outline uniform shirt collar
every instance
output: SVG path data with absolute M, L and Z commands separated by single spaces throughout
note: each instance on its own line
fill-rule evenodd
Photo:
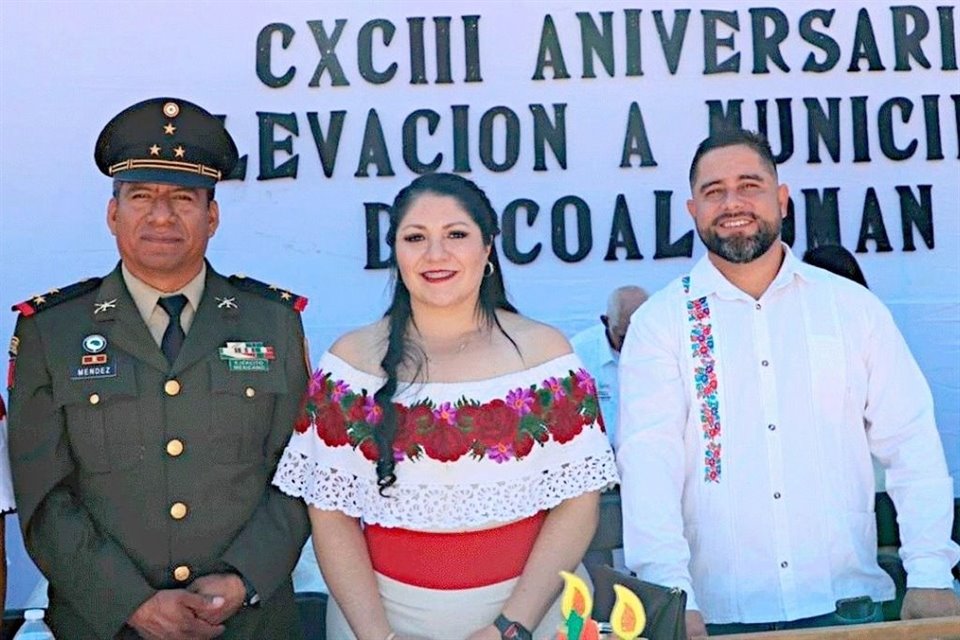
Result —
M 690 272 L 690 296 L 696 298 L 714 295 L 723 299 L 735 299 L 752 300 L 751 296 L 737 287 L 728 280 L 710 260 L 708 255 L 704 255 Z M 781 243 L 784 250 L 784 259 L 776 276 L 764 293 L 764 297 L 775 291 L 792 284 L 796 278 L 811 280 L 811 267 L 804 264 L 794 256 L 788 245 Z
M 154 311 L 160 297 L 181 294 L 185 295 L 194 311 L 198 308 L 204 291 L 207 267 L 205 262 L 198 274 L 179 290 L 171 292 L 161 292 L 138 278 L 129 271 L 125 264 L 121 263 L 121 271 L 124 282 L 142 318 L 147 322 Z

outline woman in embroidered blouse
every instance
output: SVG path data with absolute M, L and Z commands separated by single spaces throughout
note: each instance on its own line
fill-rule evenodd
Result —
M 273 481 L 286 492 L 303 498 L 309 506 L 316 554 L 333 596 L 326 621 L 329 639 L 391 640 L 405 638 L 490 640 L 553 633 L 560 620 L 555 601 L 562 582 L 557 572 L 577 568 L 597 526 L 599 491 L 617 482 L 616 469 L 602 426 L 594 384 L 559 331 L 521 316 L 507 300 L 493 239 L 499 231 L 492 206 L 483 191 L 467 179 L 449 174 L 429 174 L 415 180 L 394 199 L 387 242 L 393 249 L 396 279 L 393 301 L 384 319 L 342 336 L 322 358 L 312 378 L 304 410 Z

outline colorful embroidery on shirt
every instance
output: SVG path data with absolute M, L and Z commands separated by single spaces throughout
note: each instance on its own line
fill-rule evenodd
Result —
M 523 459 L 538 442 L 541 446 L 551 439 L 560 444 L 574 440 L 585 428 L 596 424 L 604 431 L 595 382 L 583 368 L 563 378 L 550 377 L 540 384 L 512 390 L 502 399 L 495 399 L 484 403 L 464 397 L 453 403 L 447 402 L 437 403 L 427 397 L 411 406 L 394 403 L 397 414 L 397 431 L 394 443 L 394 459 L 415 461 L 423 457 L 450 463 L 467 454 L 477 460 L 489 459 L 499 463 Z M 378 452 L 373 435 L 383 413 L 366 389 L 354 391 L 346 381 L 333 379 L 331 373 L 318 370 L 311 377 L 303 409 L 295 425 L 296 432 L 303 433 L 312 428 L 327 445 L 333 447 L 349 445 L 360 450 L 371 462 L 377 460 Z
M 719 412 L 718 385 L 714 355 L 714 341 L 707 298 L 702 297 L 697 299 L 687 299 L 686 306 L 691 327 L 690 339 L 691 355 L 694 361 L 694 379 L 698 400 L 700 400 L 700 417 L 705 443 L 704 482 L 719 482 L 721 471 L 721 425 Z M 682 279 L 685 295 L 690 293 L 690 275 Z

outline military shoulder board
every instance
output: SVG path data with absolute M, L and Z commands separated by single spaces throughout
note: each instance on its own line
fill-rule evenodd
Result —
M 308 304 L 308 299 L 293 293 L 276 285 L 268 284 L 246 276 L 241 274 L 236 274 L 229 277 L 230 284 L 239 289 L 248 292 L 257 294 L 263 297 L 290 307 L 299 312 L 302 312 Z
M 31 316 L 64 302 L 80 296 L 98 287 L 103 279 L 98 277 L 94 277 L 70 285 L 61 289 L 52 289 L 44 294 L 38 294 L 11 307 L 11 311 L 17 311 L 25 317 Z

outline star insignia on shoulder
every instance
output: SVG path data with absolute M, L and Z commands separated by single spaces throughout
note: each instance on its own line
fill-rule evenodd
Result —
M 275 291 L 279 289 L 276 284 L 270 284 L 268 288 Z
M 217 297 L 215 298 L 218 303 L 217 308 L 220 309 L 237 309 L 236 298 L 234 297 Z
M 176 126 L 175 126 L 171 123 L 167 123 L 164 127 L 164 133 L 167 135 L 172 135 L 174 134 L 176 130 Z
M 292 296 L 289 292 L 285 291 L 281 291 L 280 294 L 281 299 L 287 301 L 285 300 L 290 300 Z
M 161 148 L 158 145 L 154 144 L 149 149 L 151 156 L 159 156 Z
M 46 303 L 46 298 L 42 295 L 36 295 L 33 299 L 33 303 L 38 306 Z
M 105 311 L 109 309 L 117 309 L 117 298 L 111 300 L 100 302 L 95 303 L 95 307 L 94 314 L 98 314 Z
M 185 155 L 185 150 L 183 146 L 177 146 L 174 150 L 175 157 L 179 158 L 183 158 Z
M 60 290 L 56 288 L 53 288 L 48 291 L 46 295 L 56 295 L 60 293 Z

